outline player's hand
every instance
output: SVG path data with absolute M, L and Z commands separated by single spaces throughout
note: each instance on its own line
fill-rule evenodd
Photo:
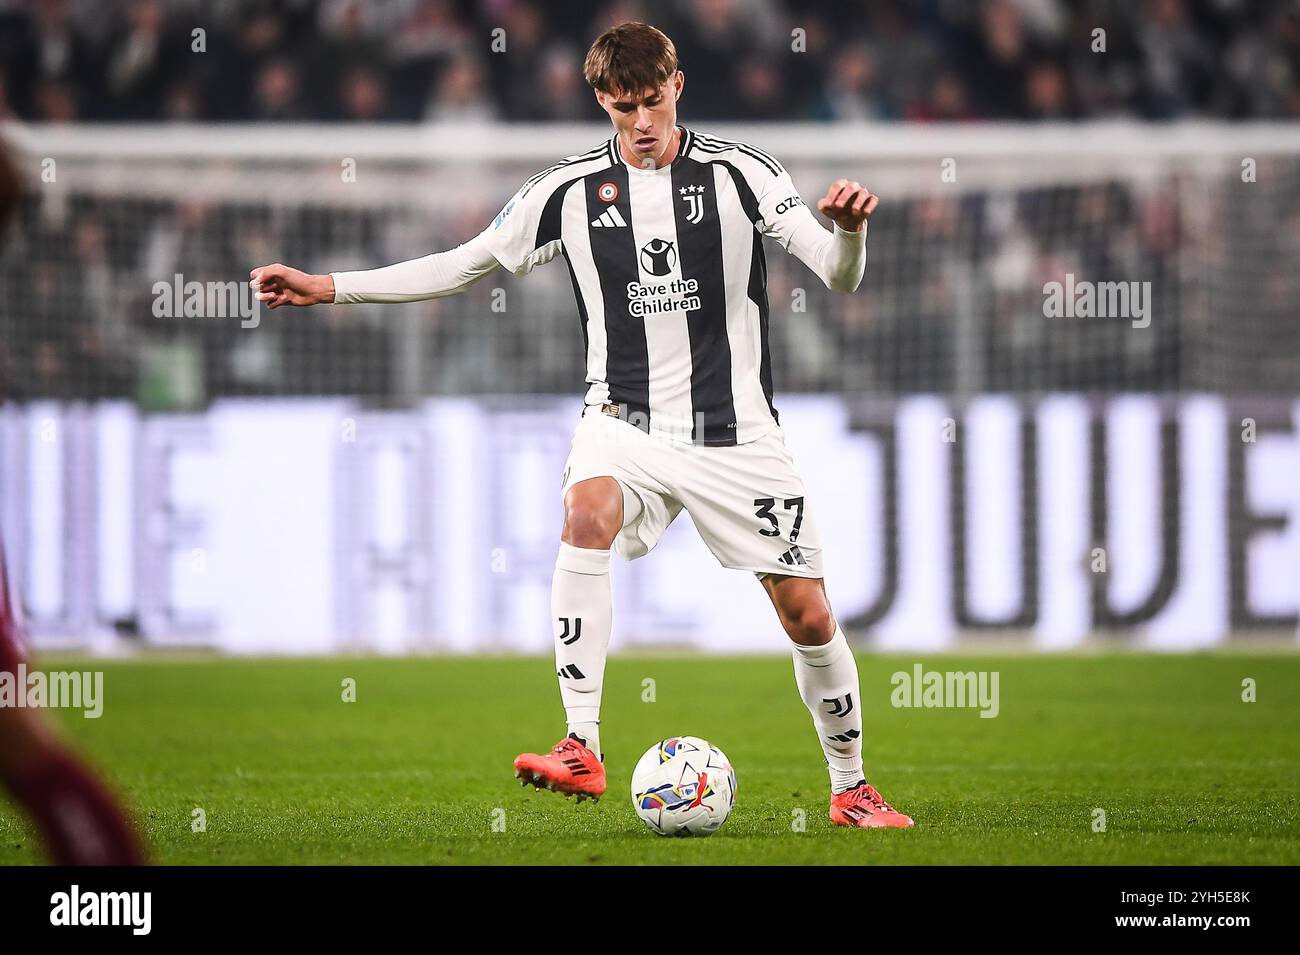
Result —
M 825 197 L 818 200 L 817 207 L 819 212 L 825 215 L 838 225 L 843 231 L 856 232 L 862 229 L 865 222 L 876 208 L 880 198 L 857 182 L 845 179 L 838 179 L 830 186 Z
M 254 290 L 256 299 L 264 303 L 272 310 L 284 305 L 303 306 L 333 302 L 335 293 L 333 279 L 329 274 L 319 275 L 310 274 L 278 263 L 256 268 L 250 271 L 250 287 Z

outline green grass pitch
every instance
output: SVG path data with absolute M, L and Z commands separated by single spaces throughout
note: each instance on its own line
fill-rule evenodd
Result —
M 829 825 L 824 763 L 786 657 L 619 656 L 610 660 L 604 692 L 603 734 L 611 787 L 601 802 L 580 804 L 520 787 L 510 768 L 517 751 L 549 747 L 564 732 L 551 661 L 535 658 L 236 660 L 44 661 L 49 669 L 104 669 L 104 715 L 96 721 L 58 710 L 58 720 L 131 802 L 158 862 L 174 864 L 569 864 L 1300 864 L 1300 657 L 1263 655 L 895 656 L 859 656 L 868 776 L 895 805 L 918 820 L 911 831 L 847 831 Z M 656 837 L 634 816 L 627 791 L 632 765 L 647 746 L 666 735 L 704 735 L 728 752 L 739 777 L 738 802 L 725 828 L 707 840 Z M 891 674 L 919 661 L 936 670 L 998 670 L 1001 713 L 983 720 L 975 709 L 912 709 L 891 707 Z M 31 833 L 0 800 L 0 864 L 40 861 Z M 1256 680 L 1258 702 L 1242 702 L 1242 680 Z M 343 679 L 355 679 L 357 702 L 341 701 Z M 206 815 L 206 832 L 192 831 L 196 808 Z M 1094 832 L 1094 809 L 1105 811 L 1105 832 Z M 655 702 L 642 701 L 646 679 L 653 679 Z

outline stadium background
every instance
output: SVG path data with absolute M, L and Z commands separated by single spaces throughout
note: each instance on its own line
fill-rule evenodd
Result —
M 606 137 L 606 122 L 579 78 L 582 50 L 606 23 L 644 16 L 676 38 L 687 80 L 680 121 L 765 146 L 787 164 L 806 199 L 843 174 L 881 193 L 862 290 L 836 297 L 769 244 L 776 401 L 827 537 L 830 596 L 861 646 L 938 648 L 1004 634 L 1031 647 L 1070 647 L 1099 637 L 1160 649 L 1296 639 L 1300 589 L 1300 15 L 1294 3 L 1199 2 L 785 3 L 739 0 L 647 5 L 424 2 L 121 3 L 68 2 L 0 3 L 0 107 L 32 188 L 0 261 L 0 522 L 37 647 L 215 646 L 239 652 L 548 650 L 547 593 L 559 523 L 558 481 L 583 381 L 581 341 L 567 275 L 553 266 L 521 281 L 500 273 L 464 295 L 427 304 L 168 315 L 187 283 L 242 283 L 250 266 L 278 260 L 314 271 L 370 267 L 450 247 L 482 229 L 528 174 Z M 682 520 L 650 559 L 616 569 L 616 646 L 685 645 L 714 649 L 781 649 L 780 631 L 751 581 L 719 569 Z M 1150 320 L 1048 317 L 1043 286 L 1069 276 L 1089 282 L 1150 282 Z

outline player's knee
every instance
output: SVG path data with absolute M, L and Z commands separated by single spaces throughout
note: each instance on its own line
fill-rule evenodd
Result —
M 799 606 L 787 619 L 787 631 L 794 642 L 804 646 L 819 646 L 828 643 L 834 635 L 835 623 L 831 609 L 824 600 L 808 600 Z
M 615 483 L 613 494 L 595 493 L 570 493 L 565 500 L 565 518 L 561 539 L 574 547 L 606 549 L 611 546 L 621 527 L 622 507 L 621 491 Z
M 573 546 L 583 548 L 608 549 L 612 544 L 618 532 L 617 522 L 609 520 L 599 512 L 583 508 L 577 508 L 566 513 L 566 517 L 562 538 L 567 543 Z

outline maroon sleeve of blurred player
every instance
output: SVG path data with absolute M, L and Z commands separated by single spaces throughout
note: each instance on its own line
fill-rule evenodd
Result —
M 0 671 L 16 671 L 18 664 L 28 657 L 20 636 L 21 629 L 15 603 L 12 596 L 3 549 L 0 545 Z
M 0 671 L 16 671 L 18 664 L 26 659 L 26 652 L 20 638 L 20 624 L 11 592 L 3 548 L 2 537 L 0 537 Z M 0 236 L 17 208 L 21 192 L 21 183 L 16 169 L 4 144 L 0 141 Z

